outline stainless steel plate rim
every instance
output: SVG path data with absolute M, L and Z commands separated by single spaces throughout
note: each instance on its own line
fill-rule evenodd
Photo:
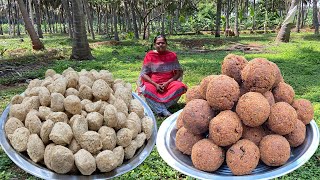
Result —
M 197 169 L 192 166 L 187 165 L 181 160 L 175 157 L 171 152 L 174 147 L 169 145 L 170 138 L 169 134 L 176 126 L 176 120 L 178 116 L 182 110 L 180 110 L 169 117 L 163 121 L 159 129 L 156 142 L 156 146 L 159 153 L 162 158 L 168 165 L 182 173 L 198 179 L 221 179 L 225 180 L 231 179 L 235 180 L 250 179 L 269 179 L 279 177 L 291 172 L 300 167 L 310 159 L 317 149 L 319 142 L 320 135 L 319 130 L 314 120 L 311 121 L 309 125 L 313 135 L 314 136 L 310 143 L 309 147 L 304 154 L 295 161 L 273 169 L 269 171 L 256 174 L 247 175 L 241 176 L 229 176 L 212 173 L 201 171 Z
M 146 144 L 136 152 L 135 156 L 131 159 L 111 172 L 107 173 L 94 174 L 89 176 L 79 175 L 72 175 L 58 174 L 52 171 L 33 162 L 20 153 L 16 152 L 9 143 L 7 138 L 5 134 L 4 128 L 7 117 L 9 113 L 10 105 L 8 105 L 1 115 L 0 122 L 0 128 L 1 126 L 0 135 L 0 141 L 2 148 L 11 160 L 17 165 L 25 171 L 33 175 L 43 179 L 103 179 L 110 179 L 121 175 L 135 168 L 141 164 L 150 154 L 156 142 L 157 130 L 157 125 L 155 117 L 150 108 L 136 93 L 132 93 L 133 97 L 141 102 L 145 110 L 145 114 L 149 116 L 153 121 L 154 126 L 152 135 Z

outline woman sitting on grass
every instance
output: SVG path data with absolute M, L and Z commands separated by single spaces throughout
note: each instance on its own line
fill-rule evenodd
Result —
M 143 66 L 139 77 L 140 83 L 138 90 L 139 93 L 143 95 L 146 99 L 146 101 L 151 108 L 158 116 L 167 117 L 171 115 L 167 108 L 168 108 L 174 104 L 179 100 L 180 96 L 186 92 L 187 86 L 180 81 L 182 78 L 183 72 L 176 55 L 174 52 L 167 50 L 167 40 L 162 34 L 154 38 L 154 44 L 155 50 L 152 50 L 147 53 L 144 59 Z

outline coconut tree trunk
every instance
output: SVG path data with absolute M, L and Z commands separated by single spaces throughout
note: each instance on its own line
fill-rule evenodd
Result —
M 289 42 L 291 30 L 293 23 L 294 17 L 297 10 L 297 6 L 298 0 L 292 0 L 291 3 L 291 5 L 288 12 L 286 17 L 283 23 L 282 24 L 280 31 L 279 31 L 277 36 L 276 41 L 281 42 Z
M 230 12 L 230 1 L 232 0 L 227 0 L 227 3 L 226 16 L 225 31 L 230 28 L 229 22 Z
M 119 41 L 120 40 L 118 34 L 117 25 L 118 27 L 117 23 L 118 25 L 117 18 L 118 20 L 117 13 L 117 5 L 115 2 L 112 6 L 113 8 L 113 12 L 112 10 L 113 14 L 113 19 L 114 33 L 114 37 L 116 41 Z
M 162 13 L 163 11 L 161 22 L 161 34 L 164 35 L 165 33 L 165 9 L 163 4 L 162 7 Z
M 297 34 L 298 33 L 300 33 L 300 29 L 301 19 L 301 3 L 298 3 L 297 6 L 297 14 L 298 12 L 297 16 L 296 29 Z
M 319 28 L 318 15 L 317 4 L 317 0 L 313 0 L 313 24 L 315 28 L 315 32 L 314 32 L 317 36 L 319 33 Z
M 235 10 L 235 24 L 234 29 L 235 37 L 239 37 L 239 24 L 238 20 L 239 22 L 238 17 L 238 0 L 235 0 L 235 8 L 234 6 Z
M 94 40 L 95 38 L 95 36 L 93 28 L 93 21 L 91 13 L 91 10 L 89 9 L 88 2 L 89 1 L 85 0 L 83 1 L 87 17 L 88 21 L 88 23 L 92 39 Z
M 43 33 L 41 27 L 41 21 L 40 6 L 41 2 L 40 0 L 36 0 L 38 1 L 34 4 L 35 6 L 36 21 L 38 34 L 39 38 L 43 38 Z
M 216 23 L 215 21 L 216 28 L 215 33 L 215 37 L 220 37 L 220 28 L 221 14 L 222 4 L 222 0 L 217 0 L 217 4 L 216 19 Z
M 91 52 L 87 38 L 87 36 L 85 26 L 85 21 L 83 11 L 83 5 L 81 0 L 71 0 L 72 5 L 73 25 L 74 28 L 72 52 L 71 59 L 82 60 L 89 60 L 94 58 L 91 53 Z
M 137 19 L 135 11 L 134 6 L 135 1 L 133 0 L 131 0 L 130 3 L 132 15 L 133 25 L 134 29 L 135 39 L 139 39 L 139 35 L 137 23 Z
M 40 50 L 44 49 L 44 46 L 37 35 L 37 34 L 32 24 L 27 11 L 24 3 L 23 0 L 17 0 L 19 5 L 20 10 L 22 14 L 25 25 L 25 27 L 28 32 L 32 42 L 32 46 L 34 50 Z
M 126 0 L 124 1 L 125 11 L 126 23 L 127 27 L 127 31 L 130 31 L 128 32 L 132 31 L 131 22 L 130 16 L 129 13 L 128 0 Z
M 7 15 L 8 29 L 8 34 L 11 35 L 12 33 L 12 17 L 11 4 L 10 0 L 7 0 L 7 11 L 8 11 Z
M 256 13 L 255 8 L 256 10 L 256 2 L 257 1 L 253 0 L 253 12 L 254 10 L 252 21 L 252 30 L 253 32 L 256 28 L 255 25 L 256 27 L 255 21 L 255 17 Z
M 73 21 L 70 11 L 71 13 L 69 5 L 69 0 L 62 0 L 62 5 L 64 8 L 68 22 L 68 29 L 69 37 L 72 38 L 73 38 L 73 29 L 72 31 L 73 27 L 72 29 L 73 22 L 71 21 Z
M 28 0 L 29 13 L 31 20 L 33 26 L 34 24 L 34 18 L 33 13 L 32 0 Z

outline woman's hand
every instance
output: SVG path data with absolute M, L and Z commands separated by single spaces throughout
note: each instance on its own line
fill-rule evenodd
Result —
M 163 86 L 160 84 L 155 83 L 155 86 L 158 92 L 162 93 L 164 90 Z
M 160 85 L 163 91 L 166 89 L 170 82 L 168 81 L 166 82 L 160 84 Z

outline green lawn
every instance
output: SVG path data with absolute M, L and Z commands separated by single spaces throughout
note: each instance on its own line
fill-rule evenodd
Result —
M 259 35 L 244 35 L 239 38 L 227 38 L 215 39 L 212 35 L 192 36 L 172 36 L 168 38 L 171 50 L 176 51 L 180 62 L 184 69 L 184 82 L 190 87 L 198 84 L 203 77 L 212 74 L 220 74 L 221 62 L 226 55 L 230 53 L 242 55 L 249 60 L 258 57 L 266 58 L 276 63 L 279 67 L 283 75 L 285 81 L 291 85 L 294 89 L 296 94 L 296 98 L 305 98 L 310 100 L 314 106 L 316 123 L 320 126 L 320 37 L 305 33 L 299 34 L 293 33 L 291 42 L 286 44 L 274 44 L 275 34 Z M 20 42 L 19 39 L 2 39 L 1 46 L 3 45 L 8 49 L 0 59 L 0 68 L 2 63 L 10 64 L 16 62 L 20 64 L 31 64 L 47 61 L 43 66 L 27 70 L 18 75 L 9 78 L 0 76 L 0 84 L 11 84 L 15 82 L 20 82 L 18 87 L 16 84 L 10 88 L 0 89 L 0 114 L 14 95 L 25 91 L 26 84 L 21 83 L 24 79 L 43 78 L 46 69 L 51 68 L 60 73 L 66 68 L 71 67 L 79 71 L 82 69 L 94 69 L 98 70 L 103 69 L 107 69 L 113 73 L 115 78 L 120 78 L 131 83 L 136 88 L 135 82 L 138 76 L 145 53 L 150 47 L 151 41 L 140 41 L 136 42 L 131 40 L 124 41 L 115 46 L 108 45 L 92 46 L 92 53 L 96 59 L 91 61 L 71 61 L 67 59 L 71 51 L 70 42 L 67 36 L 50 36 L 43 40 L 47 49 L 45 53 L 31 51 L 31 47 L 29 39 L 24 37 L 24 42 Z M 134 179 L 138 178 L 149 179 L 191 179 L 191 177 L 184 175 L 168 166 L 160 157 L 155 147 L 150 156 L 139 166 L 135 169 L 119 177 L 119 179 Z M 318 147 L 316 152 L 310 160 L 303 166 L 291 173 L 279 179 L 304 179 L 308 178 L 315 179 L 320 176 L 320 151 Z M 36 178 L 24 172 L 15 165 L 6 155 L 1 149 L 0 152 L 0 179 L 9 179 L 13 178 L 24 179 L 33 179 Z M 263 48 L 262 52 L 227 51 L 223 50 L 235 44 L 254 44 L 259 45 Z M 185 100 L 183 95 L 174 111 L 184 106 Z M 202 54 L 200 51 L 194 51 L 202 48 L 209 51 Z M 105 39 L 101 36 L 97 40 L 89 42 L 105 41 Z M 158 120 L 158 128 L 164 119 L 160 118 Z M 16 60 L 2 60 L 10 57 Z M 50 56 L 46 56 L 46 53 L 54 52 Z M 18 53 L 14 54 L 19 49 Z

